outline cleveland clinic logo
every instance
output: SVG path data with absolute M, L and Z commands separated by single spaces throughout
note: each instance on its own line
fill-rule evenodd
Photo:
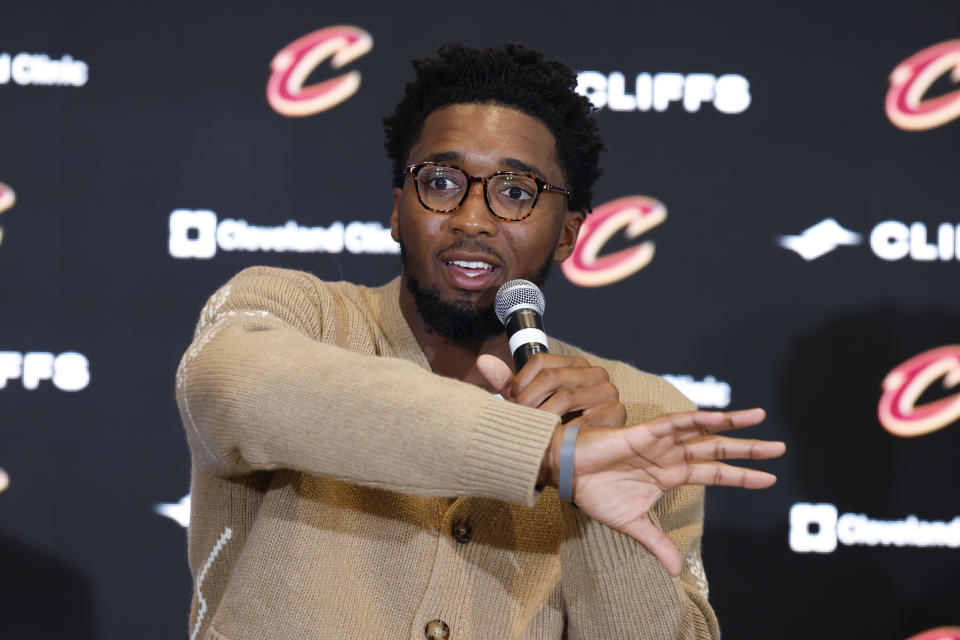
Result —
M 885 98 L 885 111 L 890 121 L 899 128 L 910 131 L 916 131 L 932 129 L 960 117 L 960 89 L 936 97 L 926 97 L 927 93 L 936 81 L 948 74 L 954 83 L 960 82 L 960 40 L 950 40 L 929 47 L 911 56 L 895 67 L 890 76 L 890 87 Z
M 3 183 L 0 183 L 0 214 L 1 214 L 10 209 L 16 202 L 16 197 L 14 191 L 7 185 Z M 0 227 L 0 244 L 2 244 L 4 237 L 4 232 L 2 227 Z
M 906 259 L 923 262 L 960 260 L 960 224 L 945 222 L 930 226 L 918 221 L 908 223 L 896 220 L 885 220 L 875 225 L 867 235 L 867 243 L 876 257 L 886 261 L 898 261 Z M 780 236 L 774 240 L 780 246 L 796 253 L 808 262 L 817 259 L 840 247 L 857 246 L 863 243 L 863 234 L 843 227 L 838 221 L 828 217 L 798 234 Z
M 391 238 L 391 230 L 378 222 L 353 221 L 345 223 L 336 221 L 328 226 L 304 226 L 292 220 L 277 226 L 263 226 L 252 224 L 242 219 L 228 219 L 219 220 L 215 212 L 208 210 L 177 209 L 170 214 L 168 248 L 170 255 L 175 258 L 211 259 L 219 251 L 321 253 L 341 253 L 345 251 L 356 254 L 399 254 L 399 245 Z
M 619 71 L 607 73 L 587 70 L 578 72 L 576 91 L 588 98 L 597 109 L 607 108 L 613 111 L 665 112 L 673 104 L 680 104 L 687 113 L 698 113 L 702 104 L 709 103 L 718 111 L 725 114 L 739 114 L 746 110 L 751 103 L 750 84 L 744 76 L 737 74 L 726 74 L 718 76 L 706 73 L 641 73 L 631 76 L 632 86 L 628 86 L 627 75 Z
M 88 82 L 89 70 L 86 62 L 74 59 L 71 55 L 65 55 L 58 59 L 52 58 L 46 54 L 21 53 L 13 55 L 3 51 L 0 55 L 0 85 L 8 84 L 12 80 L 16 85 L 55 86 L 63 86 L 82 87 Z
M 789 546 L 796 553 L 832 553 L 837 549 L 838 543 L 846 546 L 887 546 L 929 548 L 960 548 L 960 515 L 949 521 L 924 521 L 913 515 L 897 520 L 884 520 L 869 517 L 865 514 L 849 513 L 840 514 L 836 506 L 828 503 L 815 504 L 807 503 L 796 503 L 790 510 Z
M 312 115 L 326 110 L 344 101 L 354 94 L 360 86 L 361 76 L 359 71 L 353 70 L 308 86 L 304 85 L 310 74 L 329 58 L 332 69 L 339 69 L 372 50 L 373 40 L 369 33 L 357 27 L 342 25 L 324 28 L 297 39 L 279 51 L 271 62 L 272 72 L 268 81 L 266 92 L 268 102 L 275 111 L 285 116 L 300 117 Z

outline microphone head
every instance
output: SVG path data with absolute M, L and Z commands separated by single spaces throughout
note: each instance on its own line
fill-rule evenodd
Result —
M 545 310 L 545 298 L 540 289 L 530 281 L 522 279 L 517 279 L 504 283 L 498 290 L 495 300 L 495 312 L 502 323 L 506 324 L 508 317 L 516 310 L 522 308 L 532 309 L 542 316 Z

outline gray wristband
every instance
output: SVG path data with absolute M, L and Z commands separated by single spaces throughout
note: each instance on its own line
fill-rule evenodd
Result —
M 579 429 L 579 426 L 566 426 L 562 441 L 558 482 L 558 491 L 560 499 L 572 503 L 574 454 L 575 444 Z

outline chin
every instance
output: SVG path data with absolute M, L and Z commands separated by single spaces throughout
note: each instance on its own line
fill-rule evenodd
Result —
M 424 287 L 412 273 L 405 272 L 406 287 L 413 297 L 417 310 L 428 332 L 441 336 L 455 343 L 479 342 L 504 332 L 504 328 L 496 316 L 494 309 L 494 291 L 463 291 L 465 298 L 450 300 L 442 295 L 438 286 Z M 482 301 L 472 294 L 482 294 L 489 293 L 489 301 Z

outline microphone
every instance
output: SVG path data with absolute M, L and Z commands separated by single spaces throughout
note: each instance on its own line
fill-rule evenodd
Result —
M 545 301 L 542 291 L 530 281 L 518 279 L 504 283 L 498 290 L 495 300 L 495 311 L 500 321 L 504 324 L 509 340 L 509 345 L 517 370 L 521 369 L 534 354 L 548 352 L 547 338 L 543 328 L 542 315 L 545 309 Z

